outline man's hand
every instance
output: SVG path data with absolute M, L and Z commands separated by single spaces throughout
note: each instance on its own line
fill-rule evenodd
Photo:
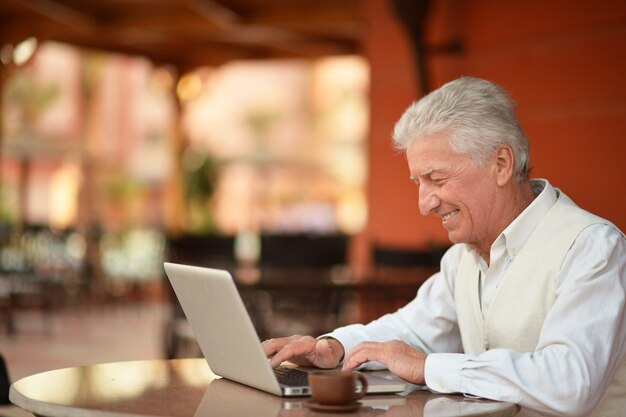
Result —
M 426 354 L 413 348 L 404 342 L 398 340 L 395 340 L 382 343 L 372 342 L 363 342 L 356 346 L 347 356 L 344 361 L 343 370 L 353 369 L 365 362 L 372 361 L 377 361 L 385 365 L 394 374 L 400 378 L 410 383 L 421 385 L 425 384 L 424 370 Z
M 270 339 L 263 342 L 262 346 L 266 355 L 271 358 L 270 363 L 271 367 L 277 367 L 284 361 L 289 361 L 299 366 L 315 366 L 321 368 L 333 368 L 337 366 L 344 354 L 344 349 L 340 342 L 334 339 L 327 338 L 323 339 L 316 339 L 310 336 L 303 336 L 297 335 L 283 338 Z

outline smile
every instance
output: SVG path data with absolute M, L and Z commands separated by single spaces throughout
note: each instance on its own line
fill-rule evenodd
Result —
M 460 211 L 458 209 L 450 212 L 441 217 L 442 221 L 445 222 L 447 221 L 454 216 Z

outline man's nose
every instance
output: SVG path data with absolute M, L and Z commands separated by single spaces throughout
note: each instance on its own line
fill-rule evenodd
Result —
M 420 213 L 425 216 L 429 214 L 440 205 L 440 200 L 432 188 L 426 185 L 422 185 L 419 189 L 419 205 Z

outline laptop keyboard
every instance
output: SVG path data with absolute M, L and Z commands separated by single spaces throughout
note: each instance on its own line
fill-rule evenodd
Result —
M 308 373 L 299 369 L 292 368 L 288 367 L 281 367 L 273 369 L 280 384 L 293 387 L 301 387 L 308 386 Z

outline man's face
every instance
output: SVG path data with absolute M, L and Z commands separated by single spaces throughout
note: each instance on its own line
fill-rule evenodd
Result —
M 441 219 L 443 227 L 448 231 L 449 239 L 454 243 L 468 243 L 488 251 L 494 238 L 490 232 L 490 219 L 493 213 L 497 189 L 494 164 L 491 160 L 484 166 L 479 166 L 468 156 L 453 152 L 445 136 L 438 134 L 416 140 L 405 150 L 411 178 L 419 188 L 419 207 L 422 215 L 433 214 Z

